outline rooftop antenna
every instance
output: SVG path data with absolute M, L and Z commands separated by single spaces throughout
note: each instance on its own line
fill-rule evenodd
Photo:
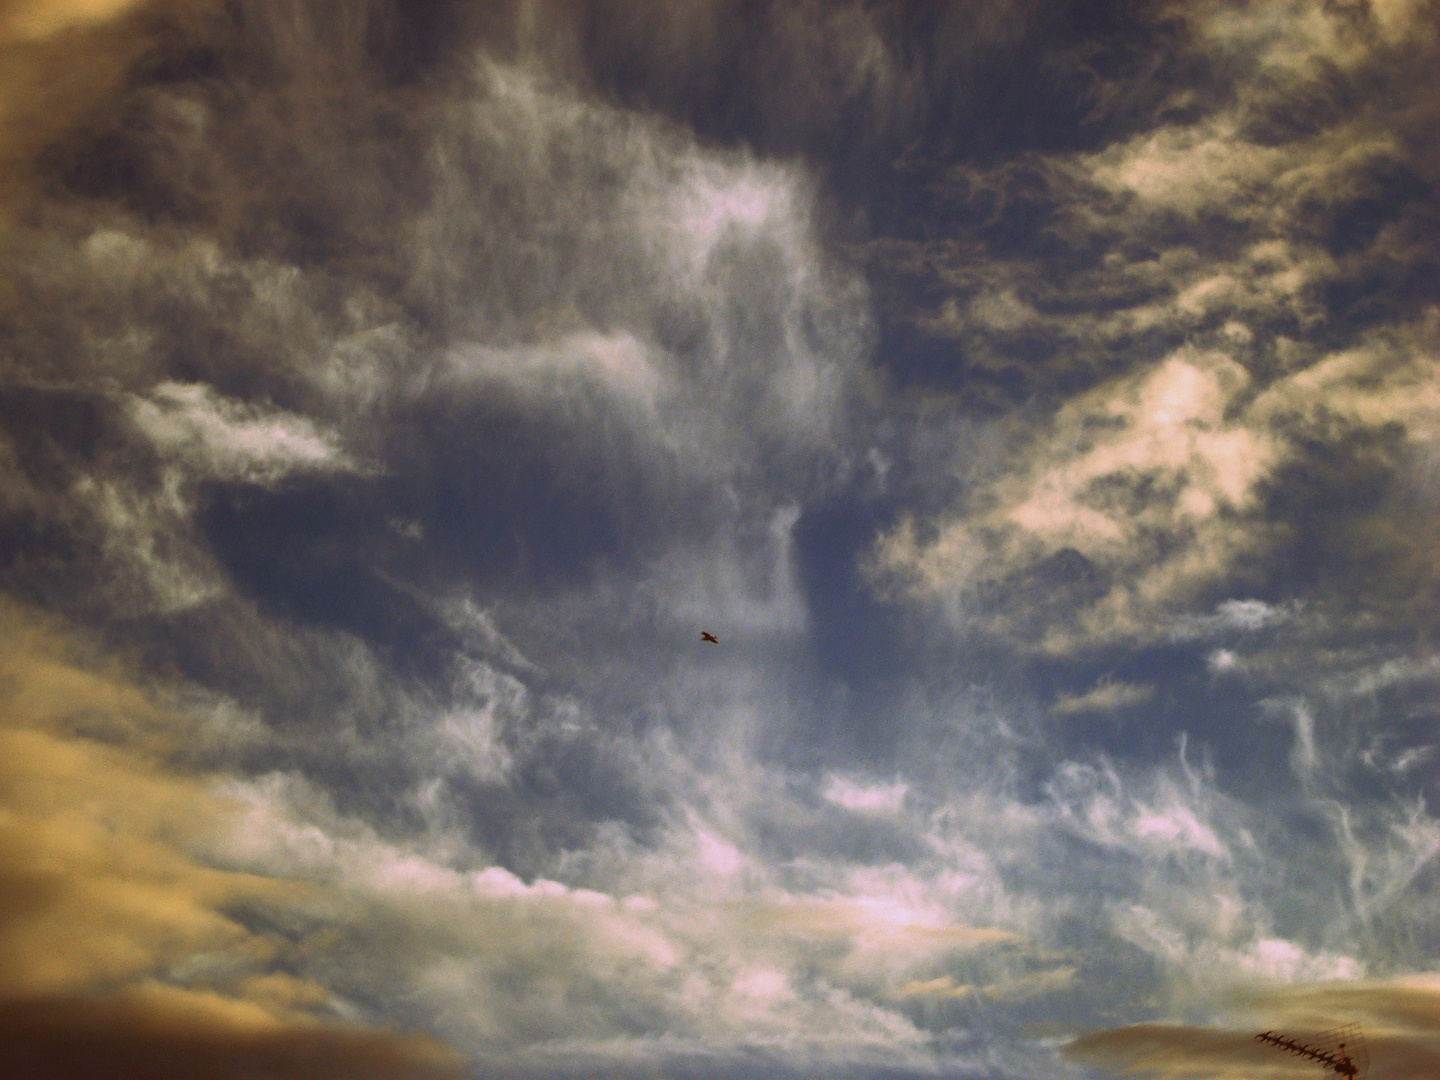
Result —
M 1295 1055 L 1315 1062 L 1342 1080 L 1362 1080 L 1368 1071 L 1368 1055 L 1360 1025 L 1353 1023 L 1322 1032 L 1312 1037 L 1308 1043 L 1273 1031 L 1267 1031 L 1255 1036 L 1255 1040 L 1266 1043 Z

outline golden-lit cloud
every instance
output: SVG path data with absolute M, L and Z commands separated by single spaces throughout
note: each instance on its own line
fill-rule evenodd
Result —
M 124 18 L 149 0 L 9 0 L 0 4 L 0 238 L 13 216 L 35 192 L 34 157 L 104 104 L 146 45 L 141 36 L 118 29 Z
M 65 1080 L 212 1080 L 245 1075 L 312 1080 L 437 1080 L 458 1075 L 452 1055 L 430 1041 L 364 1030 L 280 1022 L 261 1008 L 209 993 L 151 986 L 103 998 L 44 997 L 0 1002 L 0 1043 L 8 1064 L 16 1073 Z
M 150 976 L 195 952 L 214 950 L 264 951 L 264 945 L 223 914 L 224 906 L 246 899 L 283 896 L 288 885 L 204 867 L 189 854 L 219 822 L 222 806 L 197 782 L 163 768 L 164 744 L 173 733 L 164 713 L 116 672 L 87 670 L 66 657 L 60 642 L 8 608 L 3 614 L 12 646 L 0 661 L 4 689 L 0 704 L 0 767 L 5 815 L 0 821 L 0 912 L 0 994 L 11 996 L 73 991 Z
M 1067 989 L 1072 986 L 1077 970 L 1074 966 L 1064 965 L 1046 970 L 1007 978 L 981 985 L 959 982 L 949 975 L 923 980 L 911 980 L 894 991 L 897 998 L 961 999 L 977 996 L 997 1001 L 1020 1000 Z
M 36 41 L 45 39 L 68 30 L 87 27 L 113 19 L 140 5 L 145 0 L 11 0 L 0 6 L 0 40 Z
M 1426 1080 L 1440 1073 L 1440 980 L 1433 974 L 1390 979 L 1308 984 L 1246 993 L 1237 998 L 1249 1016 L 1243 1027 L 1234 1020 L 1225 1028 L 1203 1028 L 1174 1024 L 1150 1023 L 1088 1033 L 1068 1043 L 1067 1055 L 1080 1062 L 1126 1075 L 1181 1080 L 1289 1080 L 1316 1076 L 1320 1068 L 1312 1062 L 1280 1051 L 1254 1039 L 1260 1031 L 1274 1030 L 1315 1046 L 1314 1033 L 1359 1023 L 1372 1076 L 1389 1080 Z
M 1133 684 L 1120 681 L 1103 681 L 1082 694 L 1063 693 L 1058 696 L 1052 711 L 1062 715 L 1070 715 L 1088 712 L 1112 711 L 1146 702 L 1153 696 L 1154 687 L 1147 684 Z
M 1256 1041 L 1251 1033 L 1151 1023 L 1084 1035 L 1068 1044 L 1068 1055 L 1086 1064 L 1109 1069 L 1119 1074 L 1181 1080 L 1219 1080 L 1223 1077 L 1235 1080 L 1294 1080 L 1315 1075 L 1316 1065 L 1277 1053 Z
M 328 994 L 318 985 L 286 974 L 280 967 L 291 942 L 249 929 L 235 915 L 241 905 L 294 902 L 300 891 L 292 882 L 207 865 L 202 853 L 225 826 L 230 809 L 196 778 L 166 765 L 188 725 L 104 662 L 8 603 L 0 608 L 0 629 L 8 645 L 0 656 L 0 1036 L 7 1059 L 32 1063 L 35 1076 L 207 1076 L 246 1066 L 299 1075 L 308 1061 L 347 1075 L 382 1076 L 440 1067 L 449 1060 L 436 1044 L 320 1023 Z

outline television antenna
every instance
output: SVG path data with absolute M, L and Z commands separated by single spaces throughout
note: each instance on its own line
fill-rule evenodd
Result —
M 1316 1063 L 1343 1080 L 1362 1080 L 1368 1074 L 1368 1053 L 1360 1024 L 1352 1023 L 1315 1034 L 1306 1042 L 1272 1031 L 1256 1034 L 1255 1039 Z

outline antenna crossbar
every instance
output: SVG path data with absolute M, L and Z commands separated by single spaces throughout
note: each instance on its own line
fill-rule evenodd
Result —
M 1338 1053 L 1332 1053 L 1303 1043 L 1272 1031 L 1267 1031 L 1255 1036 L 1255 1040 L 1265 1042 L 1296 1055 L 1319 1063 L 1343 1077 L 1352 1078 L 1356 1076 L 1358 1069 L 1345 1051 L 1344 1042 L 1339 1045 Z

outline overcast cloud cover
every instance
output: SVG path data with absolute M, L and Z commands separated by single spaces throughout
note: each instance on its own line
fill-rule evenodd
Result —
M 54 1077 L 655 1077 L 1301 1077 L 1318 1073 L 1250 1036 L 1364 1024 L 1374 1080 L 1434 1077 L 1440 1059 L 1440 8 L 1430 0 L 880 3 L 9 0 L 0 4 L 0 1023 L 5 1056 Z

